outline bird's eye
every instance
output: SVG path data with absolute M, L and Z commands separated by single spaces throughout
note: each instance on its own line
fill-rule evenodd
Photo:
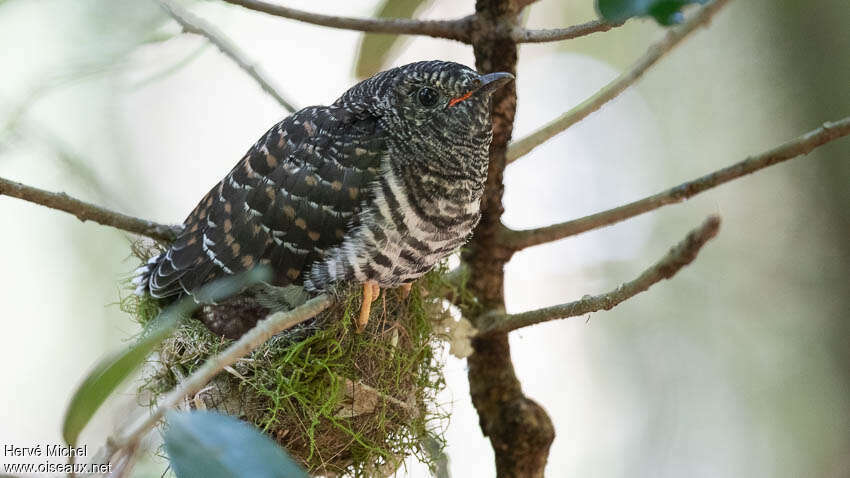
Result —
M 431 88 L 427 87 L 424 87 L 419 90 L 417 95 L 419 103 L 423 106 L 427 107 L 431 107 L 435 105 L 439 100 L 439 96 L 438 92 Z

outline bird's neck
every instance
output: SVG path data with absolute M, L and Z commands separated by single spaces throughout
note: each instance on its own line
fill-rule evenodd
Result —
M 467 137 L 462 140 L 433 142 L 427 141 L 407 141 L 400 144 L 390 153 L 389 162 L 395 177 L 405 183 L 405 189 L 410 200 L 439 214 L 448 216 L 477 210 L 486 180 L 489 152 L 489 135 L 481 137 Z

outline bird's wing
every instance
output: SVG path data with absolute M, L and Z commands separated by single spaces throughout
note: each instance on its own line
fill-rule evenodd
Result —
M 149 289 L 154 298 L 192 292 L 202 285 L 221 277 L 253 268 L 256 264 L 269 264 L 276 273 L 275 284 L 301 283 L 304 271 L 329 248 L 339 244 L 355 221 L 357 214 L 370 193 L 369 184 L 377 175 L 387 147 L 378 119 L 365 114 L 354 114 L 340 106 L 306 108 L 288 117 L 270 129 L 221 182 L 214 186 L 184 222 L 184 231 L 151 270 Z

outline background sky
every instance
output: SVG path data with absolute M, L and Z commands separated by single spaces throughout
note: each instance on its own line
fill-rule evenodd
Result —
M 622 223 L 517 254 L 507 267 L 507 311 L 519 312 L 606 291 L 636 276 L 711 213 L 723 216 L 721 234 L 680 274 L 610 311 L 525 329 L 510 336 L 517 372 L 527 394 L 548 409 L 557 429 L 546 476 L 850 477 L 850 145 L 846 140 L 673 206 Z M 165 39 L 178 29 L 152 2 L 125 0 L 5 0 L 0 9 L 0 176 L 161 222 L 178 223 L 260 135 L 286 113 L 243 72 L 201 38 L 186 35 Z M 845 0 L 737 0 L 660 63 L 631 90 L 572 129 L 507 168 L 504 223 L 519 228 L 540 226 L 617 206 L 741 160 L 850 113 L 850 13 Z M 59 443 L 62 414 L 72 389 L 99 357 L 122 346 L 137 328 L 117 307 L 123 281 L 135 267 L 127 234 L 14 199 L 0 196 L 0 444 Z M 190 8 L 223 30 L 299 105 L 329 104 L 354 82 L 353 66 L 360 35 L 257 14 L 217 2 L 197 2 Z M 629 66 L 663 30 L 648 19 L 575 41 L 521 46 L 517 83 L 519 99 L 515 137 L 520 137 L 586 98 Z M 448 357 L 446 401 L 454 402 L 447 438 L 453 477 L 493 475 L 493 455 L 469 400 L 465 361 Z M 542 0 L 530 8 L 529 27 L 560 27 L 595 18 L 591 1 Z M 392 64 L 438 58 L 474 65 L 471 47 L 443 40 L 413 37 Z M 343 15 L 371 16 L 376 1 L 285 1 L 287 6 Z M 96 448 L 134 400 L 129 389 L 83 436 Z M 420 16 L 449 19 L 471 13 L 472 1 L 437 0 Z M 136 476 L 160 476 L 163 466 L 156 462 L 138 468 Z M 401 476 L 427 476 L 423 467 L 411 462 Z

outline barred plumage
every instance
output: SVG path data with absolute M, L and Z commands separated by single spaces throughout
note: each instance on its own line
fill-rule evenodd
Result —
M 185 229 L 169 249 L 140 270 L 138 291 L 160 298 L 189 294 L 208 281 L 268 263 L 275 272 L 275 285 L 302 284 L 310 291 L 324 290 L 333 281 L 350 280 L 391 288 L 415 280 L 464 243 L 479 219 L 479 203 L 486 177 L 491 130 L 489 107 L 490 92 L 513 77 L 504 73 L 481 75 L 461 64 L 430 60 L 387 70 L 352 87 L 331 105 L 304 108 L 270 128 L 221 182 L 212 188 L 184 222 Z

